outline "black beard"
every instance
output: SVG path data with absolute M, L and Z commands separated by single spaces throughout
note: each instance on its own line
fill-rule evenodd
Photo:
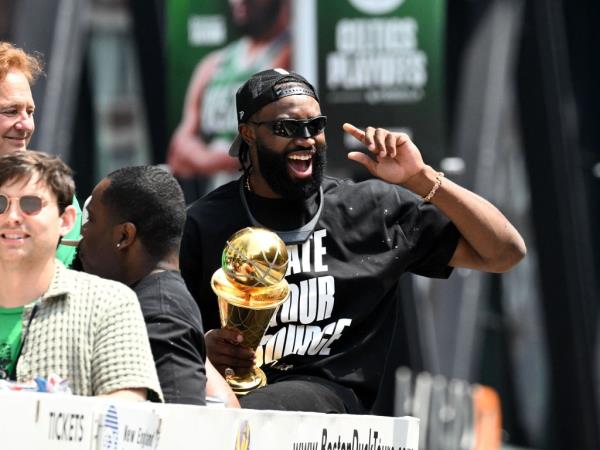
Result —
M 267 32 L 269 32 L 272 25 L 278 18 L 282 4 L 282 0 L 273 0 L 271 3 L 263 7 L 261 12 L 254 17 L 249 17 L 246 23 L 238 24 L 238 27 L 241 33 L 256 39 L 262 37 Z M 256 8 L 256 5 L 249 5 L 249 8 Z
M 257 157 L 261 175 L 273 191 L 285 198 L 290 199 L 305 199 L 317 192 L 321 184 L 326 163 L 326 144 L 318 144 L 314 147 L 317 149 L 312 158 L 312 176 L 306 180 L 293 180 L 288 173 L 287 156 L 291 152 L 307 150 L 303 148 L 295 148 L 282 153 L 277 152 L 263 145 L 257 139 L 256 143 Z

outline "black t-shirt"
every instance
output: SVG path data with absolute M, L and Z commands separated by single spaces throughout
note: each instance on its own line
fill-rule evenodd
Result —
M 384 367 L 395 318 L 396 291 L 400 276 L 407 272 L 433 277 L 448 277 L 452 269 L 447 265 L 457 245 L 459 233 L 450 220 L 431 204 L 425 204 L 414 194 L 400 187 L 377 180 L 370 180 L 360 183 L 327 177 L 323 181 L 323 210 L 314 232 L 305 244 L 287 246 L 290 259 L 286 278 L 290 284 L 290 297 L 276 312 L 257 352 L 257 361 L 266 372 L 269 382 L 294 374 L 316 376 L 331 380 L 352 389 L 369 410 L 375 398 Z M 251 225 L 240 199 L 239 180 L 223 186 L 194 203 L 189 209 L 180 256 L 182 275 L 201 309 L 206 330 L 220 327 L 216 297 L 210 288 L 210 277 L 220 266 L 221 253 L 229 236 L 240 229 Z M 251 211 L 258 221 L 269 228 L 280 230 L 300 226 L 309 220 L 317 209 L 317 195 L 305 201 L 297 201 L 265 199 L 246 192 Z
M 187 289 L 181 275 L 176 271 L 161 271 L 147 276 L 131 287 L 138 296 L 148 332 L 151 347 L 160 383 L 166 403 L 175 403 L 205 405 L 206 374 L 205 369 L 206 350 L 201 316 L 197 305 Z

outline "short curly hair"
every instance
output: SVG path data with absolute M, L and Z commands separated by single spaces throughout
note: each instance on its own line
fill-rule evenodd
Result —
M 179 248 L 186 218 L 185 204 L 183 192 L 176 179 L 163 169 L 155 166 L 135 166 L 121 168 L 107 175 L 110 183 L 104 191 L 101 200 L 111 211 L 118 222 L 132 222 L 136 227 L 138 237 L 150 255 L 158 259 L 164 258 L 172 252 L 179 252 Z
M 0 81 L 4 79 L 10 70 L 19 70 L 24 74 L 30 84 L 33 84 L 43 72 L 43 63 L 40 55 L 36 53 L 30 54 L 8 42 L 0 41 Z

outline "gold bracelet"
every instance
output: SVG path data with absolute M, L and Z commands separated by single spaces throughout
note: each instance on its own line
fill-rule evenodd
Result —
M 424 197 L 421 199 L 426 203 L 431 201 L 431 200 L 434 196 L 441 185 L 442 183 L 442 178 L 444 177 L 444 173 L 442 172 L 438 172 L 436 178 L 434 185 L 429 193 Z

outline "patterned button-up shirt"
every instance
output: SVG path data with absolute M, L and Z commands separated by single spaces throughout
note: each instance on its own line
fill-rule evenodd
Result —
M 137 298 L 134 292 L 123 284 L 67 269 L 57 260 L 56 269 L 48 291 L 37 301 L 26 306 L 23 316 L 23 335 L 25 339 L 17 367 L 17 381 L 28 381 L 37 376 L 47 377 L 54 373 L 67 380 L 73 394 L 88 396 L 106 394 L 119 389 L 148 388 L 148 398 L 152 400 L 163 400 L 143 318 Z M 34 306 L 36 310 L 33 319 L 29 325 Z

